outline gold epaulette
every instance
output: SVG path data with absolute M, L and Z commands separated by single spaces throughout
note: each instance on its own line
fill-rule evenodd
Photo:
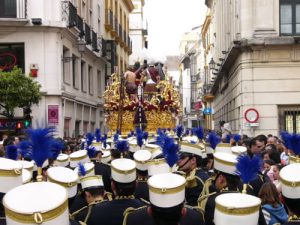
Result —
M 129 214 L 135 211 L 139 210 L 143 208 L 147 207 L 149 206 L 141 206 L 143 207 L 136 208 L 130 207 L 125 210 L 123 214 L 124 218 L 123 221 L 123 225 L 126 225 L 127 223 L 127 218 Z
M 76 215 L 78 214 L 89 207 L 95 205 L 99 203 L 101 203 L 107 200 L 99 200 L 101 201 L 96 201 L 92 202 L 89 204 L 77 210 L 71 214 L 70 214 L 69 218 L 74 220 Z
M 203 210 L 205 210 L 205 208 L 208 198 L 213 195 L 217 193 L 218 192 L 212 192 L 214 193 L 210 193 L 206 195 L 199 197 L 198 202 L 198 207 Z
M 210 194 L 210 193 L 209 189 L 213 182 L 214 178 L 212 177 L 208 178 L 204 183 L 202 193 L 201 192 L 200 196 L 204 196 Z
M 152 204 L 151 203 L 143 198 L 138 199 L 141 201 L 142 201 L 142 202 L 147 204 L 148 205 Z
M 112 201 L 113 199 L 113 194 L 110 192 L 105 192 L 104 198 L 105 197 L 109 200 L 107 201 Z
M 78 214 L 89 207 L 87 206 L 89 205 L 85 206 L 77 210 L 69 215 L 70 219 L 74 220 L 76 215 Z

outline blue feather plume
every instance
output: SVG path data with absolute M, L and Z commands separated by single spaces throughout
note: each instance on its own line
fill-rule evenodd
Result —
M 166 134 L 162 132 L 158 133 L 158 135 L 156 139 L 156 144 L 161 147 L 163 147 L 163 146 L 165 142 L 165 140 Z
M 9 145 L 5 147 L 6 151 L 6 158 L 13 160 L 17 160 L 18 158 L 18 153 L 17 146 L 13 145 Z
M 32 145 L 30 141 L 28 140 L 24 140 L 19 143 L 19 147 L 21 154 L 22 158 L 25 159 L 30 159 L 31 161 L 32 157 Z
M 88 153 L 89 158 L 95 158 L 97 153 L 96 150 L 96 148 L 92 146 L 88 146 L 86 149 L 87 151 L 87 155 Z
M 289 136 L 289 141 L 288 139 L 289 145 L 289 149 L 293 151 L 296 155 L 299 155 L 300 153 L 300 135 L 296 134 L 293 134 Z
M 52 140 L 51 150 L 49 158 L 54 159 L 52 160 L 56 160 L 58 156 L 61 152 L 61 151 L 64 147 L 64 145 L 63 141 L 55 139 Z
M 219 144 L 221 140 L 219 136 L 217 136 L 215 132 L 210 132 L 208 137 L 208 141 L 210 144 L 211 148 L 215 149 L 218 144 Z
M 86 136 L 86 140 L 87 146 L 90 146 L 92 143 L 94 139 L 94 135 L 91 133 L 87 133 Z
M 101 141 L 103 144 L 103 146 L 106 150 L 107 144 L 107 134 L 105 133 L 102 138 Z
M 290 149 L 290 140 L 291 136 L 288 132 L 284 131 L 280 133 L 281 136 L 283 141 L 284 141 L 285 146 L 289 149 Z
M 118 128 L 116 132 L 118 135 L 121 135 L 121 132 Z
M 52 145 L 53 141 L 52 133 L 54 132 L 53 128 L 40 128 L 36 129 L 31 129 L 27 130 L 32 146 L 32 158 L 35 162 L 38 167 L 42 167 L 43 164 L 48 158 L 51 154 Z
M 251 158 L 247 155 L 243 154 L 238 157 L 236 166 L 237 172 L 245 185 L 254 179 L 255 179 L 259 171 L 261 170 L 262 166 L 262 161 L 259 156 L 254 156 Z
M 183 130 L 184 130 L 182 125 L 179 125 L 175 128 L 177 137 L 180 138 L 182 136 L 183 132 Z
M 117 143 L 115 142 L 117 142 L 119 138 L 119 134 L 117 133 L 115 133 L 113 137 L 113 142 Z
M 82 177 L 86 175 L 86 170 L 84 166 L 80 161 L 78 167 L 78 172 L 81 177 L 82 175 Z
M 100 142 L 101 140 L 101 132 L 99 128 L 97 128 L 95 132 L 96 142 Z
M 142 131 L 138 126 L 136 129 L 136 135 L 140 133 L 142 133 Z
M 140 147 L 142 147 L 143 143 L 143 133 L 137 133 L 137 137 L 136 135 L 137 141 L 137 145 Z
M 161 128 L 157 128 L 157 134 L 161 133 L 161 131 L 162 133 Z
M 128 141 L 124 140 L 121 140 L 117 142 L 116 146 L 117 150 L 118 150 L 122 153 L 123 153 L 129 150 L 129 146 Z
M 233 138 L 236 144 L 241 140 L 241 135 L 237 134 L 235 134 L 234 133 Z
M 168 137 L 165 137 L 165 139 L 164 144 L 162 148 L 163 154 L 169 166 L 171 167 L 176 164 L 179 158 L 178 156 L 179 146 L 178 144 L 175 144 L 173 139 Z
M 143 139 L 147 140 L 148 139 L 149 133 L 147 132 L 143 132 Z
M 201 140 L 202 140 L 204 136 L 203 128 L 201 127 L 193 129 L 193 130 L 194 135 L 196 135 L 200 141 Z
M 230 143 L 231 137 L 230 133 L 229 135 L 228 133 L 226 136 L 226 143 Z

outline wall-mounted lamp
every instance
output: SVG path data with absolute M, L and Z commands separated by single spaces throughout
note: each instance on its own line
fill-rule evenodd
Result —
M 86 42 L 82 39 L 79 39 L 77 43 L 78 49 L 79 52 L 82 53 L 85 51 Z
M 210 70 L 214 70 L 215 68 L 216 63 L 215 62 L 213 58 L 212 57 L 209 63 L 209 68 Z
M 42 19 L 40 18 L 32 18 L 31 20 L 32 24 L 37 25 L 41 25 L 42 23 Z
M 227 54 L 229 52 L 224 50 L 223 49 L 222 54 Z

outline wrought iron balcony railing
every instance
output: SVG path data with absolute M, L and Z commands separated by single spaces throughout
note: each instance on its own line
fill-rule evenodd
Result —
M 91 31 L 90 26 L 85 23 L 85 40 L 87 45 L 88 45 L 92 43 L 91 36 Z

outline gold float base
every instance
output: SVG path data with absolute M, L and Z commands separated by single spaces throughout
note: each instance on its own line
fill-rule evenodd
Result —
M 147 120 L 147 124 L 146 131 L 150 134 L 154 134 L 156 133 L 158 128 L 164 129 L 168 129 L 168 128 L 172 129 L 175 128 L 176 124 L 176 117 L 175 119 L 171 112 L 167 111 L 158 111 L 152 110 L 154 111 L 146 111 L 145 113 Z M 122 122 L 122 129 L 121 131 L 122 135 L 126 135 L 131 132 L 135 130 L 134 124 L 133 124 L 135 112 L 133 111 L 123 111 Z M 107 124 L 110 130 L 111 134 L 113 134 L 117 131 L 118 112 L 112 111 L 109 114 Z

